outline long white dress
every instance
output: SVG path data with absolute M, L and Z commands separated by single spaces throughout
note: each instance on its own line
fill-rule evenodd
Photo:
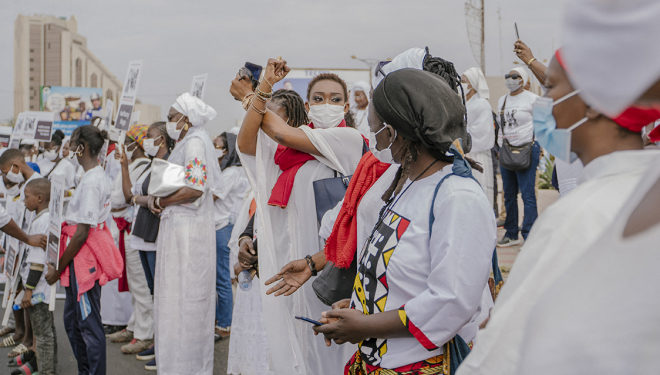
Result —
M 259 244 L 259 265 L 262 282 L 278 272 L 288 262 L 322 250 L 317 220 L 312 182 L 334 176 L 333 169 L 345 175 L 352 175 L 362 155 L 363 140 L 357 130 L 348 128 L 312 129 L 304 125 L 301 128 L 323 156 L 307 162 L 297 172 L 290 200 L 286 209 L 267 205 L 271 191 L 281 171 L 274 161 L 277 144 L 260 130 L 258 136 L 256 157 L 239 153 L 253 188 L 257 205 L 257 214 L 255 222 Z M 326 347 L 322 336 L 314 336 L 310 324 L 295 320 L 294 316 L 300 315 L 315 319 L 320 318 L 322 312 L 330 309 L 315 296 L 310 280 L 290 297 L 278 297 L 262 295 L 264 321 L 271 351 L 270 362 L 272 370 L 277 374 L 333 375 L 342 373 L 344 365 L 356 348 L 351 345 Z
M 657 374 L 660 363 L 660 301 L 657 297 L 660 283 L 660 225 L 656 225 L 640 233 L 624 238 L 623 231 L 633 211 L 644 202 L 647 193 L 660 179 L 659 157 L 643 180 L 635 189 L 636 193 L 624 206 L 614 223 L 588 251 L 566 271 L 556 283 L 544 293 L 533 309 L 523 337 L 521 361 L 516 374 Z
M 204 193 L 195 203 L 167 206 L 161 215 L 159 234 L 157 241 L 158 255 L 157 259 L 154 302 L 156 353 L 159 374 L 169 375 L 202 374 L 209 375 L 213 373 L 215 297 L 216 257 L 214 216 L 212 189 L 219 174 L 215 175 L 213 166 L 208 163 L 218 164 L 214 156 L 209 155 L 208 148 L 213 145 L 202 127 L 193 127 L 185 137 L 176 146 L 170 155 L 169 162 L 184 166 L 187 186 Z
M 473 169 L 473 174 L 483 189 L 492 207 L 494 200 L 494 180 L 491 150 L 494 146 L 495 139 L 494 124 L 492 114 L 492 110 L 488 101 L 476 94 L 466 102 L 467 120 L 467 127 L 472 139 L 472 148 L 468 156 L 472 158 L 480 164 L 483 169 L 483 173 Z

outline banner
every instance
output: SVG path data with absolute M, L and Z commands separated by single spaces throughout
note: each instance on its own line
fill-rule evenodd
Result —
M 9 148 L 18 148 L 21 140 L 35 140 L 37 141 L 50 142 L 54 126 L 54 113 L 48 112 L 26 111 L 28 112 L 22 112 L 18 115 L 11 137 L 9 144 Z
M 129 64 L 128 69 L 119 103 L 119 107 L 115 123 L 116 128 L 121 131 L 127 131 L 131 124 L 131 117 L 136 98 L 142 67 L 142 61 L 131 61 Z
M 199 75 L 193 76 L 191 86 L 190 93 L 191 95 L 203 100 L 207 78 L 208 78 L 208 73 Z
M 50 264 L 57 269 L 59 261 L 59 257 L 61 230 L 61 225 L 63 221 L 63 213 L 64 187 L 61 181 L 53 180 L 51 184 L 51 190 L 49 206 L 49 224 L 47 245 L 46 254 L 46 265 Z M 56 286 L 55 284 L 51 286 L 50 300 L 49 303 L 50 311 L 54 311 L 56 292 Z
M 43 86 L 41 89 L 41 111 L 56 112 L 58 115 L 57 121 L 84 121 L 87 125 L 93 116 L 102 116 L 102 107 L 101 105 L 103 97 L 102 88 L 73 87 L 53 86 Z

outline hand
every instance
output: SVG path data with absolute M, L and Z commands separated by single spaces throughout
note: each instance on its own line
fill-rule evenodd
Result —
M 333 305 L 332 303 L 332 308 L 333 310 L 342 309 L 346 309 L 350 307 L 351 298 L 347 298 L 336 302 Z
M 156 197 L 154 196 L 148 196 L 148 208 L 152 213 L 159 216 L 162 210 L 156 207 L 155 203 Z
M 479 329 L 485 329 L 489 321 L 491 315 L 492 309 L 492 307 L 489 311 L 489 314 L 487 318 L 479 325 Z
M 239 263 L 236 263 L 234 266 L 234 273 L 235 277 L 231 280 L 237 280 L 238 274 L 239 274 L 243 271 L 249 269 L 244 267 Z
M 348 342 L 356 344 L 362 341 L 367 337 L 363 330 L 365 326 L 366 316 L 361 312 L 357 310 L 347 308 L 328 311 L 323 313 L 323 318 L 319 321 L 325 325 L 312 327 L 316 334 L 321 333 L 325 335 L 326 345 L 330 346 L 333 339 L 336 344 L 342 344 Z
M 128 160 L 126 153 L 126 149 L 125 145 L 122 145 L 122 152 L 120 153 L 115 152 L 115 158 L 120 160 L 120 161 L 122 168 L 128 168 L 129 161 Z
M 516 53 L 517 57 L 525 64 L 527 64 L 534 56 L 531 50 L 525 43 L 520 40 L 519 40 L 514 43 L 514 53 Z
M 238 101 L 242 101 L 249 94 L 253 93 L 252 84 L 251 80 L 241 77 L 237 74 L 235 78 L 231 82 L 230 93 L 234 99 Z
M 45 278 L 49 285 L 53 285 L 54 284 L 59 280 L 60 276 L 60 275 L 52 264 L 48 264 L 48 269 Z
M 267 290 L 266 294 L 269 295 L 273 293 L 277 296 L 283 295 L 288 296 L 292 294 L 302 286 L 305 282 L 309 280 L 312 275 L 311 269 L 309 267 L 306 260 L 296 260 L 289 263 L 282 268 L 280 272 L 265 282 L 265 285 L 269 285 L 277 281 L 281 281 L 278 284 Z
M 30 289 L 26 289 L 24 293 L 23 298 L 20 305 L 23 309 L 26 309 L 32 306 L 31 300 L 33 291 Z
M 258 257 L 256 252 L 254 248 L 254 244 L 252 239 L 248 237 L 243 237 L 239 239 L 239 247 L 238 258 L 239 262 L 244 269 L 248 269 L 258 262 Z
M 292 70 L 285 64 L 287 64 L 286 60 L 270 58 L 267 63 L 264 75 L 264 80 L 266 80 L 269 84 L 273 85 L 286 77 L 286 75 Z
M 29 246 L 38 247 L 45 249 L 46 249 L 47 245 L 47 236 L 42 234 L 36 234 L 34 235 L 28 235 L 28 241 L 27 243 Z
M 114 158 L 117 160 L 121 160 L 123 155 L 125 151 L 125 146 L 124 148 L 122 144 L 122 148 L 117 148 L 116 152 L 114 154 Z M 123 152 L 120 152 L 121 151 Z

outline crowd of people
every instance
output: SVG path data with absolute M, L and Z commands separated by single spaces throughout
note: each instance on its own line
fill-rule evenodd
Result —
M 310 80 L 305 98 L 289 89 L 273 90 L 291 72 L 286 60 L 270 58 L 263 67 L 248 63 L 232 79 L 229 91 L 246 113 L 240 126 L 211 138 L 203 126 L 218 115 L 212 107 L 187 92 L 175 98 L 164 121 L 135 125 L 120 135 L 98 117 L 68 136 L 56 131 L 49 142 L 1 150 L 0 161 L 6 206 L 0 209 L 0 230 L 22 243 L 11 323 L 0 331 L 0 346 L 10 347 L 12 374 L 57 374 L 57 346 L 53 314 L 47 303 L 57 281 L 65 290 L 64 325 L 80 374 L 106 374 L 107 340 L 122 344 L 120 351 L 145 362 L 145 369 L 173 375 L 213 373 L 215 341 L 229 340 L 228 375 L 271 374 L 513 374 L 656 373 L 658 364 L 660 307 L 656 298 L 660 209 L 660 72 L 645 65 L 655 54 L 642 42 L 659 31 L 660 6 L 648 0 L 602 2 L 581 0 L 572 4 L 565 21 L 566 44 L 555 52 L 548 66 L 536 59 L 524 41 L 516 41 L 512 51 L 526 67 L 514 67 L 503 76 L 507 91 L 492 109 L 488 84 L 481 69 L 473 66 L 459 73 L 452 61 L 432 55 L 428 48 L 412 48 L 379 65 L 370 82 L 347 83 L 334 73 L 322 73 Z M 45 251 L 52 183 L 66 190 L 58 264 L 48 263 Z M 559 199 L 539 215 L 536 194 L 538 166 L 543 159 L 554 160 Z M 505 283 L 498 267 L 496 248 L 523 244 Z M 505 206 L 497 207 L 500 184 Z M 519 194 L 524 208 L 521 222 L 518 211 Z M 608 39 L 617 48 L 593 41 Z

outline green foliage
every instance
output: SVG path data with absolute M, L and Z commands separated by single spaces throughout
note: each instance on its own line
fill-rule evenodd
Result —
M 545 162 L 545 171 L 539 174 L 538 185 L 538 189 L 554 189 L 552 182 L 552 174 L 554 167 L 554 157 L 550 156 L 549 158 L 542 158 Z

